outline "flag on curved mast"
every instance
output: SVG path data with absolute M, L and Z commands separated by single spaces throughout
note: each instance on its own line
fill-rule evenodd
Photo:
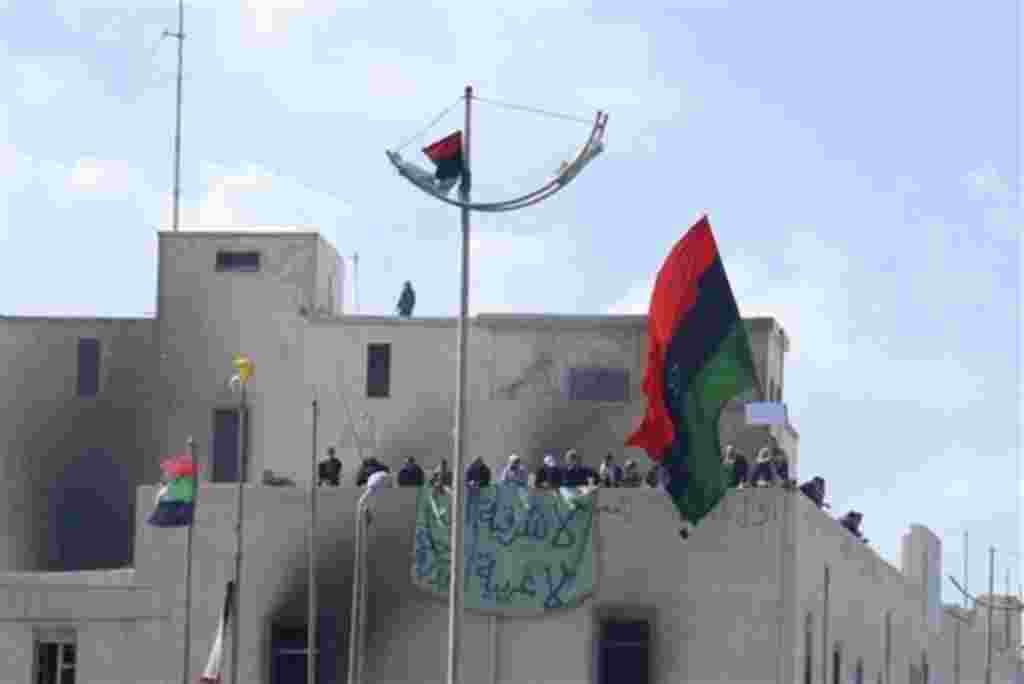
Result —
M 667 490 L 684 518 L 696 525 L 726 493 L 718 428 L 720 414 L 729 400 L 752 388 L 760 389 L 749 342 L 706 215 L 690 228 L 673 249 L 656 278 L 648 316 L 648 360 L 642 387 L 648 403 L 642 422 L 625 444 L 645 449 L 652 460 L 662 464 L 671 475 Z

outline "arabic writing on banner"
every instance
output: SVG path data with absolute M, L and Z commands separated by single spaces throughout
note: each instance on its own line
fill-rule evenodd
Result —
M 548 492 L 528 490 L 518 485 L 500 483 L 475 490 L 466 490 L 464 537 L 465 579 L 464 607 L 468 610 L 485 613 L 537 614 L 575 605 L 595 591 L 593 540 L 594 494 L 575 495 L 564 489 L 561 496 Z M 447 597 L 450 579 L 450 499 L 447 493 L 435 493 L 430 484 L 421 488 L 418 496 L 412 577 L 415 585 L 440 597 Z

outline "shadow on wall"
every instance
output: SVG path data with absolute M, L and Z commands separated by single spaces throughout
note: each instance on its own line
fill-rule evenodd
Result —
M 109 450 L 101 448 L 91 448 L 84 451 L 58 473 L 49 492 L 50 527 L 48 569 L 56 571 L 95 570 L 128 567 L 131 563 L 131 545 L 133 534 L 134 493 L 132 484 L 126 472 L 115 462 Z M 103 530 L 103 534 L 89 533 L 98 529 Z
M 323 653 L 320 663 L 321 673 L 318 681 L 342 681 L 347 670 L 354 546 L 350 540 L 326 546 L 321 539 L 318 545 L 317 572 L 317 602 L 320 613 L 317 641 Z M 303 648 L 306 642 L 306 630 L 308 607 L 308 565 L 301 565 L 283 578 L 277 601 L 273 605 L 270 613 L 273 617 L 265 627 L 268 637 L 264 643 L 271 643 L 272 668 L 283 673 L 293 666 L 286 658 L 276 653 L 276 649 Z M 323 676 L 330 672 L 342 674 L 335 679 Z
M 414 456 L 419 464 L 428 471 L 445 458 L 450 462 L 454 445 L 452 436 L 453 418 L 452 409 L 443 405 L 428 404 L 423 406 L 416 415 L 403 418 L 400 431 L 396 430 L 386 435 L 380 442 L 377 457 L 395 471 L 402 466 L 407 456 Z

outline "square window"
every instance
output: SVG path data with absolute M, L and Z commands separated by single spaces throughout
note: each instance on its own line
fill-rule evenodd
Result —
M 216 270 L 220 272 L 258 272 L 260 269 L 260 253 L 256 251 L 218 251 L 216 261 Z

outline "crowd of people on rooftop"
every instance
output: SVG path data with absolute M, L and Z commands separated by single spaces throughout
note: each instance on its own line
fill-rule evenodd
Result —
M 555 453 L 547 453 L 535 472 L 531 472 L 518 454 L 512 454 L 498 476 L 497 481 L 536 489 L 557 490 L 562 487 L 580 487 L 631 488 L 643 487 L 667 489 L 672 477 L 669 469 L 657 463 L 642 476 L 637 461 L 630 459 L 620 466 L 609 451 L 596 470 L 584 464 L 578 450 L 568 450 L 564 465 Z M 788 489 L 797 489 L 820 509 L 831 508 L 825 501 L 825 480 L 818 475 L 798 486 L 790 477 L 788 457 L 773 437 L 757 451 L 753 463 L 733 444 L 725 446 L 722 462 L 728 488 L 779 486 Z M 408 457 L 393 479 L 391 468 L 374 457 L 370 456 L 363 459 L 355 475 L 355 485 L 373 490 L 395 484 L 400 487 L 421 487 L 427 482 L 438 488 L 451 487 L 454 479 L 447 459 L 443 459 L 428 475 L 413 456 Z M 491 469 L 482 458 L 478 457 L 466 466 L 464 481 L 468 487 L 487 487 L 494 481 Z M 341 484 L 342 463 L 331 446 L 328 450 L 328 458 L 319 464 L 319 485 L 337 486 Z M 839 519 L 840 525 L 866 543 L 860 530 L 863 514 L 851 510 Z

